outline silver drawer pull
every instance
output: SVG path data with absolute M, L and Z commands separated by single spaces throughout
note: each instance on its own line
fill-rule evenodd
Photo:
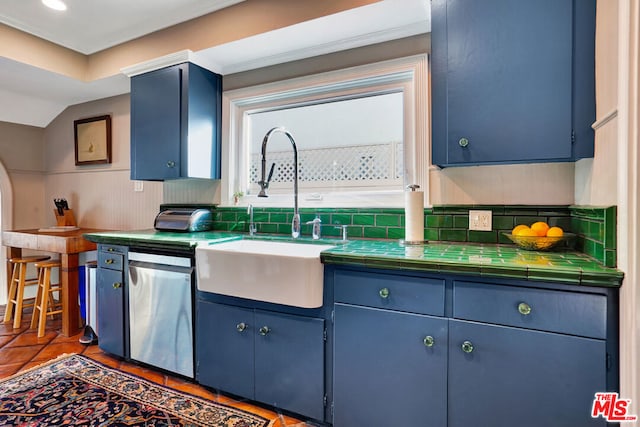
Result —
M 380 297 L 385 299 L 389 297 L 390 296 L 390 292 L 388 288 L 385 287 L 385 288 L 380 289 L 379 292 Z
M 528 315 L 532 312 L 532 308 L 527 303 L 523 302 L 522 302 L 518 304 L 518 310 L 520 314 L 524 315 Z
M 259 333 L 261 336 L 265 336 L 270 332 L 270 328 L 268 326 L 264 326 L 259 329 Z
M 246 323 L 242 322 L 238 324 L 237 323 L 236 328 L 238 332 L 242 332 L 245 331 L 248 325 Z
M 113 283 L 112 287 L 114 288 L 112 289 L 118 289 L 122 287 L 122 283 L 118 282 L 114 282 L 116 283 Z
M 431 336 L 426 336 L 423 341 L 424 345 L 427 347 L 433 347 L 435 343 L 435 339 Z
M 105 262 L 105 264 L 109 264 L 109 265 L 114 263 L 115 262 L 114 259 L 106 259 Z

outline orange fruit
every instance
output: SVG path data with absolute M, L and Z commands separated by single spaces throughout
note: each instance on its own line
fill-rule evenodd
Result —
M 554 227 L 550 227 L 547 231 L 546 237 L 559 237 L 563 236 L 564 232 L 563 232 L 562 228 L 555 226 Z
M 524 225 L 520 224 L 513 228 L 512 232 L 510 233 L 513 235 L 518 235 L 518 234 L 521 230 L 529 228 L 527 225 Z
M 518 236 L 527 237 L 537 237 L 538 235 L 535 230 L 532 229 L 528 227 L 518 231 Z
M 536 235 L 541 236 L 546 236 L 549 228 L 549 226 L 546 222 L 540 221 L 533 223 L 530 228 L 536 232 Z

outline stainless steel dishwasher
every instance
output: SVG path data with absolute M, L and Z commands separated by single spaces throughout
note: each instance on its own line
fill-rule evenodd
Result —
M 192 378 L 194 378 L 192 302 L 192 282 L 193 266 L 190 258 L 137 252 L 129 252 L 129 281 L 128 285 L 129 307 L 130 358 L 154 366 Z

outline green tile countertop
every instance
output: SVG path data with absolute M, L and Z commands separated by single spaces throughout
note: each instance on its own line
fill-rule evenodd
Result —
M 211 244 L 240 239 L 251 239 L 281 241 L 291 241 L 291 237 L 282 235 L 273 235 L 259 234 L 253 237 L 243 233 L 210 231 L 206 232 L 174 232 L 158 231 L 154 229 L 117 231 L 90 233 L 83 234 L 84 239 L 97 243 L 139 247 L 157 249 L 177 249 L 190 250 L 201 244 Z M 310 244 L 342 244 L 336 239 L 325 239 L 313 240 L 309 237 L 300 237 L 296 242 Z
M 442 242 L 431 242 L 424 245 L 405 246 L 396 240 L 351 240 L 345 243 L 335 239 L 322 239 L 313 243 L 336 244 L 334 248 L 321 252 L 321 261 L 326 264 L 337 264 L 390 269 L 413 270 L 447 274 L 467 274 L 481 276 L 557 282 L 576 285 L 620 287 L 624 274 L 618 269 L 605 267 L 587 255 L 574 251 L 556 251 L 546 252 L 528 251 L 509 245 Z M 192 250 L 199 244 L 217 243 L 242 238 L 249 238 L 247 234 L 228 232 L 215 232 L 175 233 L 150 230 L 118 231 L 84 234 L 85 238 L 93 242 L 158 249 L 171 249 Z M 256 235 L 256 239 L 291 240 L 286 236 Z M 299 242 L 311 243 L 311 239 L 304 238 Z
M 195 248 L 198 244 L 207 242 L 211 243 L 237 239 L 241 238 L 241 234 L 224 232 L 195 232 L 191 233 L 158 231 L 154 229 L 148 229 L 146 230 L 114 231 L 83 234 L 84 238 L 95 243 L 142 247 L 156 249 L 177 249 L 190 250 Z
M 594 286 L 620 287 L 624 274 L 618 269 L 605 267 L 585 254 L 573 251 L 542 252 L 525 250 L 509 245 L 432 242 L 423 245 L 405 246 L 396 241 L 356 240 L 321 253 L 322 263 L 349 265 L 377 268 L 412 270 L 452 274 L 467 274 L 481 276 L 557 282 L 568 284 Z

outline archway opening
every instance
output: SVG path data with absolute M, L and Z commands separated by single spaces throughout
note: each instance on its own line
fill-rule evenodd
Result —
M 11 181 L 7 170 L 2 162 L 0 162 L 0 224 L 2 230 L 11 230 L 13 227 L 13 191 Z M 0 233 L 0 305 L 6 305 L 7 301 L 8 288 L 7 271 L 7 264 L 5 261 L 7 258 L 7 251 L 4 245 Z

